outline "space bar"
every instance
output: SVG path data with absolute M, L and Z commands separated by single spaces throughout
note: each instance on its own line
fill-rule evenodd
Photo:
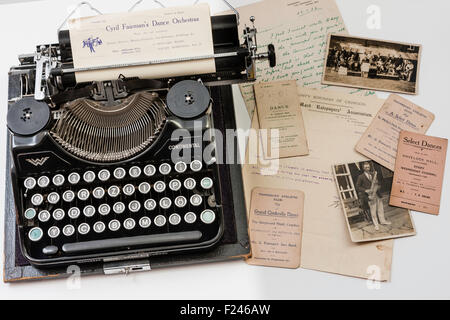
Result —
M 149 245 L 157 245 L 192 242 L 198 240 L 202 237 L 202 232 L 198 231 L 191 231 L 187 232 L 169 233 L 131 237 L 89 241 L 65 244 L 62 247 L 63 252 L 68 253 L 77 253 L 116 248 L 132 246 Z

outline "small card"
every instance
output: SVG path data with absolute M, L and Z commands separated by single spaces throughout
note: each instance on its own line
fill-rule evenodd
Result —
M 249 215 L 249 232 L 252 250 L 252 257 L 247 260 L 247 264 L 256 265 L 295 269 L 300 267 L 301 238 L 303 217 L 304 193 L 300 191 L 276 189 L 255 188 L 252 192 L 250 212 Z
M 267 130 L 267 135 L 261 135 L 265 158 L 268 159 L 285 158 L 308 155 L 309 151 L 307 141 L 296 81 L 284 81 L 282 82 L 272 82 L 255 84 L 254 88 L 257 105 L 257 110 L 260 128 Z M 278 135 L 272 134 L 274 129 L 278 129 Z M 278 152 L 272 152 L 278 147 Z
M 390 205 L 401 207 L 417 211 L 438 215 L 440 208 L 440 203 L 446 158 L 448 143 L 447 139 L 432 137 L 406 131 L 402 131 L 400 135 L 397 158 L 390 200 Z
M 424 134 L 431 125 L 434 120 L 435 116 L 430 112 L 397 95 L 392 93 L 386 101 L 372 122 L 359 141 L 356 146 L 357 151 L 392 171 L 394 171 L 397 148 L 400 132 L 406 130 Z

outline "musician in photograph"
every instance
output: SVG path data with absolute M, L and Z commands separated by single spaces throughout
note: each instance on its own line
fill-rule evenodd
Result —
M 392 222 L 387 221 L 384 214 L 384 208 L 380 191 L 380 184 L 377 176 L 377 172 L 371 170 L 371 165 L 368 161 L 363 164 L 363 173 L 359 175 L 355 186 L 360 200 L 362 209 L 370 211 L 370 215 L 376 231 L 378 232 L 380 224 L 385 225 L 390 225 Z

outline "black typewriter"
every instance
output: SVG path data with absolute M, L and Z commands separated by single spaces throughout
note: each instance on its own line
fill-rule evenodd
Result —
M 220 107 L 234 113 L 231 95 L 224 95 L 224 87 L 229 91 L 230 84 L 255 80 L 255 60 L 266 59 L 275 67 L 274 47 L 270 44 L 267 53 L 257 54 L 255 26 L 245 28 L 241 45 L 238 33 L 238 15 L 211 16 L 215 56 L 216 73 L 210 74 L 159 79 L 120 78 L 102 82 L 76 83 L 69 31 L 59 31 L 59 43 L 37 46 L 37 53 L 19 56 L 20 65 L 10 70 L 10 87 L 16 88 L 18 93 L 10 99 L 7 119 L 12 161 L 11 176 L 16 210 L 18 239 L 23 256 L 36 267 L 43 267 L 112 260 L 144 253 L 151 255 L 179 254 L 211 249 L 220 242 L 225 228 L 223 210 L 224 203 L 220 169 L 224 161 L 211 130 L 215 128 L 215 109 Z

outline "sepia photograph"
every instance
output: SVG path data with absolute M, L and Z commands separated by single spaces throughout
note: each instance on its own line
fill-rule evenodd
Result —
M 393 172 L 372 161 L 359 162 L 339 165 L 335 165 L 333 169 L 341 203 L 350 233 L 353 242 L 363 242 L 411 236 L 416 234 L 414 225 L 409 210 L 389 205 L 390 193 L 393 180 Z
M 384 41 L 330 34 L 328 37 L 328 43 L 322 81 L 323 84 L 352 87 L 366 89 L 394 92 L 414 95 L 418 93 L 418 78 L 421 50 L 421 46 L 412 44 Z

